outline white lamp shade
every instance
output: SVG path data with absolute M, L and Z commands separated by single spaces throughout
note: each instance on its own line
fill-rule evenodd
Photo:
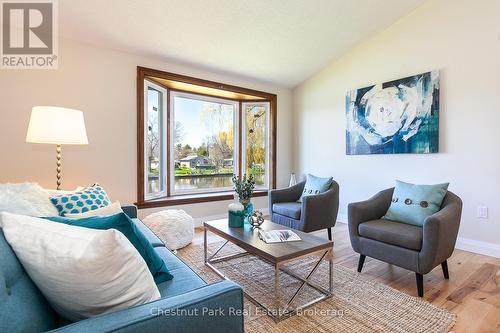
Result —
M 35 143 L 62 144 L 88 144 L 83 112 L 78 110 L 59 107 L 47 106 L 34 106 L 32 110 L 26 138 L 26 142 Z

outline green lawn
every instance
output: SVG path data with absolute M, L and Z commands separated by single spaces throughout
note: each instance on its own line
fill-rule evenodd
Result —
M 181 176 L 202 175 L 212 175 L 227 174 L 232 175 L 233 173 L 233 169 L 226 169 L 214 170 L 200 169 L 180 168 L 176 169 L 175 170 L 175 176 Z

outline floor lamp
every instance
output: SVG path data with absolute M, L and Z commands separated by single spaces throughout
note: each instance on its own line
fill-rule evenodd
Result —
M 88 143 L 83 113 L 82 111 L 60 107 L 46 106 L 34 106 L 32 110 L 26 138 L 26 142 L 33 143 L 56 144 L 57 172 L 57 190 L 60 190 L 62 182 L 61 177 L 62 165 L 61 152 L 61 145 L 84 145 Z

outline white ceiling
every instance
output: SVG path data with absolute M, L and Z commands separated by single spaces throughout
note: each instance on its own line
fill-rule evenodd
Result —
M 422 0 L 124 0 L 60 0 L 60 29 L 62 37 L 89 43 L 96 45 L 163 59 L 177 61 L 203 68 L 236 74 L 289 87 L 295 86 L 377 31 L 390 25 L 420 4 Z

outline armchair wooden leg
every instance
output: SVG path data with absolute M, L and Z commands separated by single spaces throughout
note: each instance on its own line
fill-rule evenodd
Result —
M 366 256 L 364 255 L 360 255 L 358 263 L 358 267 L 357 271 L 360 272 L 362 271 L 362 269 Z
M 418 273 L 414 273 L 416 274 L 416 279 L 418 295 L 419 297 L 423 297 L 424 293 L 423 284 L 423 275 Z
M 449 279 L 449 275 L 447 261 L 446 259 L 445 261 L 441 263 L 442 271 L 443 269 L 443 274 L 445 279 Z
M 328 238 L 331 242 L 332 240 L 332 232 L 331 228 L 327 228 L 328 236 Z

